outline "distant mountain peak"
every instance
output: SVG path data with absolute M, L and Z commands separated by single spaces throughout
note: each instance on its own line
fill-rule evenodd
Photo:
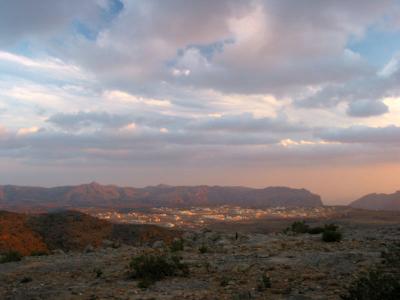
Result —
M 366 209 L 373 210 L 381 210 L 400 211 L 400 191 L 396 191 L 396 192 L 392 194 L 388 194 L 380 193 L 381 194 L 373 193 L 369 194 L 362 197 L 351 203 L 349 206 L 356 208 Z

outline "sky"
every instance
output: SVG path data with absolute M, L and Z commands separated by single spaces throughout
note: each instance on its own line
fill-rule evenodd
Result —
M 95 181 L 137 187 L 162 183 L 177 185 L 242 185 L 255 187 L 286 186 L 306 188 L 321 195 L 326 204 L 344 204 L 370 192 L 393 192 L 400 189 L 400 0 L 313 1 L 309 0 L 77 0 L 0 0 L 0 184 L 51 186 Z

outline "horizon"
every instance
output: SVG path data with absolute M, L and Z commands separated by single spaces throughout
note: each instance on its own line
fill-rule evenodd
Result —
M 166 186 L 174 188 L 175 187 L 197 187 L 201 186 L 214 187 L 226 187 L 224 188 L 236 187 L 256 189 L 277 188 L 304 189 L 316 195 L 320 196 L 322 202 L 324 206 L 346 206 L 357 200 L 362 197 L 371 194 L 392 194 L 398 192 L 399 190 L 390 191 L 386 192 L 373 192 L 366 194 L 361 195 L 358 197 L 350 200 L 338 201 L 337 200 L 332 202 L 328 200 L 322 195 L 312 190 L 308 189 L 304 187 L 299 187 L 283 185 L 272 185 L 258 186 L 236 185 L 212 184 L 187 184 L 189 185 L 161 183 L 150 185 L 144 185 L 140 186 L 133 184 L 126 184 L 122 185 L 111 183 L 107 183 L 95 181 L 88 182 L 84 182 L 78 183 L 48 185 L 18 184 L 6 183 L 4 184 L 0 183 L 0 186 L 17 186 L 33 188 L 39 187 L 42 188 L 56 188 L 60 187 L 94 185 L 107 186 L 111 186 L 123 188 L 139 188 L 139 189 L 151 187 Z
M 209 185 L 254 187 L 283 186 L 306 189 L 321 196 L 326 205 L 345 205 L 369 193 L 392 193 L 400 189 L 400 0 L 367 0 L 322 2 L 261 0 L 242 1 L 122 0 L 54 1 L 44 0 L 39 3 L 22 0 L 0 2 L 0 181 L 16 185 L 45 186 L 73 185 L 93 181 L 121 186 L 143 187 L 165 183 L 169 185 Z

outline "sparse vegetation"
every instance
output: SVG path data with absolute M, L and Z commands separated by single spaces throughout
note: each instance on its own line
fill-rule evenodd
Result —
M 174 239 L 170 247 L 171 252 L 176 252 L 185 250 L 184 249 L 184 240 L 182 239 Z
M 221 279 L 220 284 L 221 287 L 226 287 L 229 283 L 229 282 L 231 279 L 225 276 L 224 275 Z
M 337 231 L 329 230 L 324 230 L 323 234 L 322 235 L 322 240 L 325 242 L 338 242 L 342 240 L 342 236 L 341 232 Z
M 97 268 L 96 269 L 95 267 L 94 272 L 96 276 L 96 278 L 98 278 L 102 277 L 103 273 L 103 271 L 101 269 Z
M 400 299 L 400 244 L 394 244 L 388 247 L 387 251 L 381 253 L 382 262 L 367 272 L 360 275 L 350 286 L 346 294 L 341 296 L 342 299 L 347 300 L 379 300 L 383 299 L 388 300 L 395 300 Z
M 30 277 L 23 277 L 20 281 L 20 283 L 28 283 L 32 281 L 32 278 Z
M 309 229 L 309 225 L 306 224 L 305 221 L 295 221 L 287 228 L 283 231 L 286 233 L 293 232 L 291 233 L 300 234 L 307 233 Z
M 285 234 L 291 233 L 298 234 L 302 234 L 306 233 L 313 234 L 321 234 L 322 232 L 322 240 L 326 242 L 336 242 L 341 241 L 342 237 L 342 233 L 338 231 L 339 227 L 336 225 L 332 223 L 333 224 L 326 224 L 322 227 L 311 227 L 303 221 L 295 221 L 287 228 L 284 231 Z
M 323 228 L 325 227 L 311 227 L 308 231 L 308 233 L 313 235 L 318 234 L 319 234 L 323 233 L 325 229 Z
M 31 256 L 44 256 L 48 255 L 48 252 L 44 251 L 32 251 L 30 255 Z
M 189 272 L 189 268 L 186 264 L 182 263 L 180 258 L 176 256 L 171 256 L 151 254 L 143 254 L 145 255 L 140 255 L 133 258 L 130 264 L 131 273 L 131 277 L 139 280 L 138 286 L 142 288 L 146 288 L 155 282 L 163 279 L 170 276 L 187 276 Z
M 396 300 L 400 299 L 400 278 L 391 274 L 386 273 L 380 270 L 372 270 L 367 273 L 359 277 L 352 285 L 349 289 L 347 295 L 342 295 L 341 298 L 345 300 L 383 300 L 381 299 L 390 300 Z
M 199 252 L 202 254 L 206 253 L 208 250 L 208 248 L 204 245 L 203 245 L 199 248 Z
M 257 289 L 259 291 L 263 291 L 269 288 L 271 288 L 271 281 L 269 277 L 265 274 L 263 274 L 258 284 Z
M 335 224 L 331 223 L 332 224 L 328 224 L 324 225 L 324 231 L 338 231 L 339 228 L 340 227 Z
M 19 252 L 15 251 L 10 251 L 2 255 L 2 257 L 0 257 L 0 263 L 16 262 L 21 260 L 22 259 L 22 255 Z

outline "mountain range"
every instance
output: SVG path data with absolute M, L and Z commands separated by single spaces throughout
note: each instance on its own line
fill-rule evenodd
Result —
M 106 208 L 128 208 L 151 207 L 179 207 L 202 206 L 236 205 L 244 207 L 275 207 L 279 206 L 292 207 L 318 207 L 323 205 L 320 196 L 303 189 L 294 189 L 286 187 L 269 187 L 260 189 L 244 187 L 203 186 L 177 186 L 159 185 L 142 188 L 120 187 L 113 185 L 102 185 L 94 182 L 75 186 L 65 186 L 49 188 L 6 185 L 0 187 L 0 208 L 17 210 L 26 209 L 32 209 L 41 210 L 91 207 Z

